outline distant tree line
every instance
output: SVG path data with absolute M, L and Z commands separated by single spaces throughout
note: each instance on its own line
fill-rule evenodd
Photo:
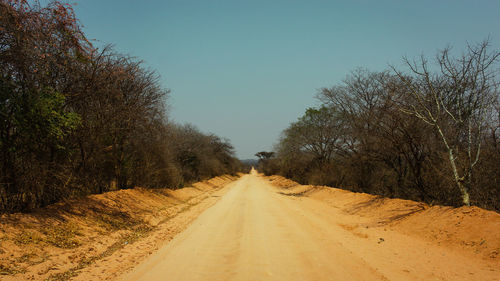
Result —
M 303 183 L 332 186 L 360 192 L 424 201 L 432 204 L 461 205 L 475 205 L 500 211 L 500 109 L 498 63 L 500 52 L 489 50 L 489 41 L 469 46 L 462 55 L 452 56 L 450 47 L 439 52 L 431 63 L 424 55 L 414 60 L 404 59 L 403 71 L 393 66 L 389 71 L 373 72 L 363 69 L 358 69 L 350 73 L 341 83 L 330 88 L 323 88 L 315 95 L 321 104 L 316 108 L 308 108 L 304 115 L 284 130 L 273 155 L 266 154 L 261 161 L 260 169 L 267 174 L 277 173 Z
M 239 161 L 234 157 L 233 148 L 229 142 L 214 135 L 202 133 L 191 125 L 181 126 L 168 121 L 165 111 L 169 91 L 161 87 L 157 73 L 144 67 L 137 59 L 117 53 L 110 46 L 100 49 L 94 47 L 85 36 L 71 6 L 60 2 L 52 2 L 44 8 L 35 1 L 17 0 L 0 0 L 0 212 L 22 211 L 48 204 L 64 198 L 135 186 L 152 187 L 180 187 L 186 183 L 227 173 L 235 173 L 240 167 Z

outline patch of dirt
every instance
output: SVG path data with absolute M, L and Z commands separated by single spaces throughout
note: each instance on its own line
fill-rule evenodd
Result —
M 106 269 L 105 274 L 99 275 L 108 279 L 119 274 L 124 270 L 131 267 L 149 255 L 164 243 L 181 231 L 202 211 L 219 199 L 211 194 L 223 191 L 223 187 L 238 178 L 231 176 L 221 176 L 177 190 L 163 189 L 149 189 L 139 188 L 116 191 L 58 203 L 27 213 L 4 214 L 0 216 L 0 280 L 67 280 L 72 279 L 91 280 L 94 273 Z
M 266 177 L 273 185 L 284 188 L 290 188 L 296 186 L 300 186 L 300 184 L 294 181 L 280 176 L 274 175 Z

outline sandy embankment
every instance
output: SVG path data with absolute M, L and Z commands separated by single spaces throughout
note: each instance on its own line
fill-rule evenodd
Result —
M 238 178 L 230 176 L 221 176 L 177 190 L 163 189 L 146 189 L 140 188 L 115 191 L 59 203 L 25 214 L 20 213 L 0 216 L 0 280 L 65 280 L 69 279 L 92 280 L 110 280 L 135 265 L 171 239 L 184 228 L 204 210 L 215 203 L 226 190 L 225 186 Z
M 301 185 L 288 179 L 278 176 L 272 176 L 267 179 L 274 185 L 282 189 L 281 193 L 285 194 L 305 197 L 324 202 L 328 205 L 350 215 L 358 221 L 345 221 L 346 228 L 353 230 L 367 228 L 379 228 L 387 230 L 391 230 L 440 246 L 489 262 L 498 262 L 500 267 L 500 214 L 496 212 L 482 209 L 477 207 L 463 207 L 457 208 L 445 206 L 430 206 L 426 204 L 409 200 L 386 198 L 363 193 L 355 193 L 341 189 L 322 186 Z

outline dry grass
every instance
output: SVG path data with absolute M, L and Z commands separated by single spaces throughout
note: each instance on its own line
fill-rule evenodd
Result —
M 59 248 L 68 249 L 72 249 L 77 247 L 82 244 L 74 236 L 82 235 L 79 231 L 79 229 L 77 225 L 73 223 L 65 223 L 60 225 L 49 227 L 39 229 L 40 232 L 32 230 L 24 230 L 17 235 L 13 238 L 15 245 L 21 246 L 31 244 L 39 244 L 44 243 L 52 245 Z
M 76 224 L 72 223 L 68 223 L 59 226 L 41 231 L 46 235 L 44 241 L 59 248 L 68 249 L 72 249 L 80 246 L 81 242 L 74 236 L 82 236 L 82 234 L 79 230 L 79 228 Z
M 24 230 L 13 238 L 15 244 L 19 246 L 30 244 L 38 244 L 43 241 L 43 239 L 40 233 L 30 230 Z
M 21 268 L 14 264 L 7 265 L 3 264 L 0 264 L 0 276 L 5 275 L 10 275 L 21 274 L 26 272 L 26 268 Z
M 134 226 L 141 223 L 141 221 L 133 218 L 128 214 L 124 212 L 114 211 L 116 212 L 104 213 L 100 213 L 99 215 L 92 218 L 96 221 L 98 225 L 108 231 L 114 231 L 122 229 L 126 229 Z

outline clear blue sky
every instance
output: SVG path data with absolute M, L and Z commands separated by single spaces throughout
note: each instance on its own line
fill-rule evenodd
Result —
M 371 70 L 385 70 L 388 64 L 399 64 L 402 56 L 434 55 L 436 51 L 449 44 L 461 51 L 467 42 L 479 42 L 490 35 L 493 49 L 500 49 L 500 1 L 437 1 L 374 1 L 350 1 L 196 0 L 113 1 L 83 0 L 77 3 L 76 11 L 88 37 L 98 39 L 97 45 L 107 43 L 115 44 L 118 51 L 143 59 L 148 67 L 157 70 L 162 77 L 163 86 L 172 90 L 170 101 L 170 118 L 181 123 L 192 123 L 205 132 L 211 132 L 231 140 L 239 158 L 254 158 L 255 152 L 272 149 L 281 131 L 302 114 L 307 107 L 317 105 L 313 97 L 318 89 L 339 83 L 355 67 L 365 67 Z

